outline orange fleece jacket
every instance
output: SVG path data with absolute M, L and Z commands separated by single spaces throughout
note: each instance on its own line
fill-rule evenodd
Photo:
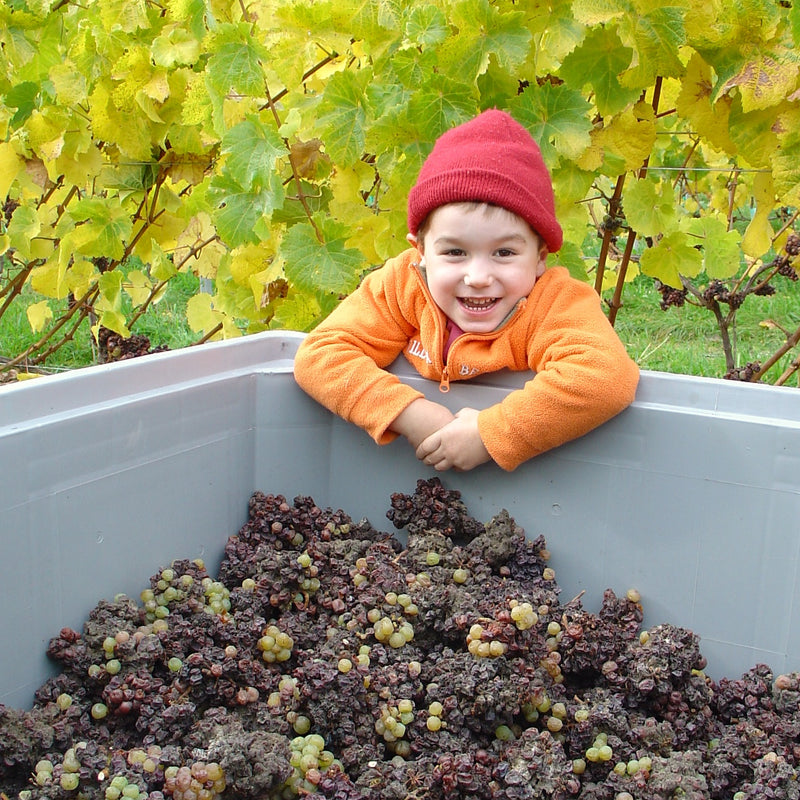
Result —
M 398 436 L 389 426 L 408 405 L 423 394 L 385 370 L 401 352 L 423 377 L 439 381 L 443 387 L 450 381 L 468 379 L 505 368 L 536 373 L 521 389 L 511 391 L 501 402 L 480 411 L 478 418 L 479 435 L 495 463 L 509 471 L 532 457 L 587 433 L 627 407 L 634 398 L 639 372 L 603 312 L 599 298 L 591 286 L 572 278 L 564 267 L 549 267 L 502 325 L 492 333 L 464 333 L 451 344 L 446 365 L 443 361 L 447 319 L 431 297 L 426 283 L 415 263 L 419 253 L 411 248 L 367 276 L 360 286 L 303 340 L 295 358 L 294 373 L 299 386 L 329 410 L 366 430 L 378 444 L 386 444 Z

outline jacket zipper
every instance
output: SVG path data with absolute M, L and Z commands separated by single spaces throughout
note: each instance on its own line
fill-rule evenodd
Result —
M 450 391 L 450 372 L 448 364 L 444 360 L 442 353 L 441 335 L 437 335 L 440 357 L 443 365 L 439 388 L 442 393 L 446 393 Z M 427 282 L 422 275 L 418 265 L 414 264 L 412 267 L 418 278 L 421 286 L 429 301 L 435 307 L 436 304 L 431 296 Z M 503 327 L 516 315 L 525 300 L 520 300 L 503 321 L 499 327 Z M 494 335 L 495 331 L 484 334 L 471 334 L 474 336 L 490 336 Z M 440 320 L 444 315 L 440 313 L 436 316 Z
M 450 389 L 450 377 L 449 366 L 446 364 L 444 364 L 439 388 L 442 393 L 447 393 Z

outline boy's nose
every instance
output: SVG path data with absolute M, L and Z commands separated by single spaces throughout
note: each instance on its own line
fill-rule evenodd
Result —
M 484 259 L 472 259 L 469 263 L 465 272 L 463 280 L 465 284 L 470 287 L 481 287 L 489 285 L 493 279 L 491 267 Z

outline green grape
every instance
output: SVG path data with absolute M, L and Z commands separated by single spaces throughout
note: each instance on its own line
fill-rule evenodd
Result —
M 66 791 L 72 791 L 78 788 L 80 782 L 80 778 L 78 774 L 65 772 L 60 776 L 60 787 Z

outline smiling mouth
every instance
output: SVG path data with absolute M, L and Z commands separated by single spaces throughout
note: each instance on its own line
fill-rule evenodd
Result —
M 460 302 L 467 310 L 474 311 L 486 311 L 493 307 L 497 303 L 497 298 L 460 298 Z

